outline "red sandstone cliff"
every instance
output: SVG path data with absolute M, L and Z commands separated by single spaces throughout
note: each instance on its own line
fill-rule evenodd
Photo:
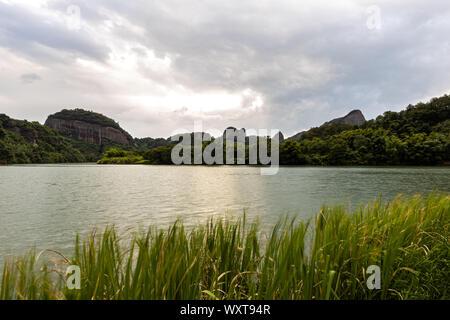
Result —
M 114 128 L 77 120 L 70 120 L 60 119 L 50 116 L 45 123 L 45 125 L 60 132 L 65 135 L 88 143 L 99 144 L 105 144 L 109 142 L 113 142 L 125 145 L 129 145 L 130 143 L 126 135 L 118 129 Z

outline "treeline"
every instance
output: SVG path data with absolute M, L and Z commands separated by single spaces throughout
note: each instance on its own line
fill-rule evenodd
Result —
M 147 161 L 145 161 L 142 155 L 144 153 L 141 151 L 133 151 L 121 150 L 116 148 L 112 148 L 106 152 L 103 158 L 96 163 L 101 164 L 151 164 Z
M 26 120 L 17 120 L 9 118 L 7 115 L 0 114 L 0 164 L 18 164 L 41 163 L 66 163 L 95 162 L 102 158 L 107 150 L 114 148 L 126 148 L 130 150 L 135 150 L 137 145 L 136 143 L 126 146 L 111 142 L 100 145 L 89 143 L 66 136 L 59 132 L 37 122 L 30 122 Z M 67 120 L 74 119 L 120 128 L 116 122 L 102 115 L 79 109 L 74 110 L 64 110 L 56 115 Z
M 145 138 L 134 138 L 133 144 L 136 149 L 141 150 L 146 150 L 154 148 L 161 146 L 166 146 L 170 144 L 171 143 L 169 139 L 159 138 L 152 138 L 149 137 Z
M 111 148 L 120 146 L 117 144 L 111 143 L 107 145 L 97 145 L 88 143 L 65 136 L 52 129 L 45 126 L 37 122 L 31 122 L 24 120 L 18 120 L 12 119 L 3 114 L 0 114 L 0 164 L 18 164 L 41 163 L 68 163 L 95 162 L 103 156 L 105 152 Z
M 450 161 L 450 97 L 446 95 L 440 98 L 434 98 L 430 102 L 411 105 L 401 112 L 386 112 L 375 120 L 371 120 L 358 127 L 342 124 L 332 124 L 314 128 L 303 134 L 296 140 L 288 139 L 280 144 L 280 164 L 285 165 L 439 165 Z M 158 164 L 172 164 L 171 154 L 174 143 L 145 151 L 124 153 L 118 158 L 119 149 L 107 155 L 99 163 L 135 163 Z M 245 150 L 245 156 L 247 165 L 251 148 L 256 148 L 251 145 L 240 146 Z M 210 142 L 204 142 L 202 146 L 203 150 Z M 235 144 L 235 150 L 239 145 Z M 193 164 L 193 152 L 191 152 Z
M 409 136 L 399 136 L 385 129 L 379 128 L 357 128 L 324 138 L 303 139 L 299 141 L 289 140 L 280 145 L 280 163 L 288 165 L 304 164 L 321 165 L 437 165 L 449 161 L 450 147 L 449 142 L 450 136 L 441 132 L 423 133 L 415 133 Z
M 405 110 L 398 112 L 386 112 L 374 120 L 367 121 L 359 127 L 342 124 L 330 124 L 315 128 L 280 143 L 280 164 L 285 165 L 436 165 L 450 163 L 450 97 L 446 95 L 439 98 L 435 98 L 428 102 L 408 106 Z M 155 139 L 151 138 L 133 139 L 128 134 L 131 144 L 126 146 L 111 143 L 106 145 L 96 145 L 73 139 L 38 123 L 11 119 L 5 115 L 0 115 L 0 164 L 86 162 L 96 161 L 101 158 L 100 163 L 172 164 L 171 156 L 172 148 L 177 144 L 167 139 Z M 119 124 L 103 115 L 79 109 L 74 110 L 64 110 L 57 114 L 58 118 L 81 120 L 119 128 Z M 235 143 L 236 150 L 240 146 L 244 151 L 245 163 L 249 163 L 250 150 L 259 146 L 251 145 L 247 142 L 243 147 Z M 210 143 L 203 142 L 202 150 Z M 272 141 L 268 137 L 269 145 Z M 112 152 L 106 152 L 112 148 Z M 192 163 L 194 163 L 192 151 Z
M 373 120 L 368 121 L 359 127 L 354 127 L 343 125 L 331 125 L 312 129 L 295 141 L 286 141 L 282 147 L 280 155 L 284 164 L 344 165 L 435 165 L 450 161 L 450 97 L 446 95 L 439 98 L 434 98 L 430 102 L 410 105 L 405 110 L 398 112 L 389 111 Z
M 45 163 L 81 162 L 86 161 L 84 155 L 70 143 L 67 139 L 56 132 L 36 122 L 14 120 L 4 115 L 0 115 L 0 164 L 8 164 Z

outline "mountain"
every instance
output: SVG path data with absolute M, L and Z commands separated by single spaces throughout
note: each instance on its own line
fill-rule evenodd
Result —
M 365 123 L 366 120 L 363 114 L 360 110 L 351 110 L 346 116 L 334 119 L 324 123 L 323 125 L 318 128 L 329 127 L 347 129 L 351 126 L 359 126 Z M 305 131 L 300 132 L 289 138 L 286 140 L 298 140 L 306 136 L 310 133 L 316 128 L 312 128 L 311 130 Z
M 363 124 L 366 120 L 364 116 L 360 110 L 353 110 L 346 115 L 346 116 L 339 118 L 334 119 L 328 122 L 324 123 L 324 125 L 337 124 L 345 124 L 355 126 L 359 126 Z
M 285 164 L 334 165 L 450 165 L 450 96 L 444 95 L 424 103 L 420 102 L 415 105 L 408 105 L 404 110 L 397 112 L 388 111 L 372 120 L 366 121 L 358 126 L 353 126 L 340 119 L 334 122 L 330 122 L 297 135 L 297 140 L 288 140 L 280 149 L 280 162 Z
M 110 143 L 116 143 L 122 145 L 129 145 L 133 144 L 133 139 L 131 135 L 120 127 L 118 123 L 111 119 L 101 114 L 81 109 L 76 109 L 70 110 L 64 109 L 64 110 L 49 116 L 45 123 L 47 127 L 54 129 L 66 136 L 71 137 L 84 142 L 99 145 L 104 145 Z
M 112 148 L 118 148 L 130 151 L 148 150 L 160 146 L 168 145 L 171 140 L 159 138 L 155 139 L 151 138 L 135 139 L 115 121 L 101 114 L 81 109 L 69 110 L 65 109 L 48 117 L 44 125 L 37 122 L 29 122 L 25 120 L 18 120 L 12 119 L 6 115 L 0 113 L 0 164 L 45 163 L 88 162 L 95 162 L 102 158 L 105 152 Z
M 373 120 L 366 121 L 361 111 L 355 109 L 345 116 L 326 122 L 321 126 L 299 133 L 283 142 L 280 147 L 280 160 L 282 164 L 343 165 L 385 165 L 412 164 L 417 165 L 450 164 L 450 96 L 445 95 L 438 98 L 433 98 L 429 102 L 406 106 L 405 110 L 398 112 L 388 111 Z M 48 117 L 45 125 L 24 120 L 11 119 L 6 115 L 0 113 L 0 164 L 35 163 L 90 162 L 99 160 L 109 150 L 113 148 L 121 150 L 109 154 L 125 154 L 134 160 L 139 158 L 153 164 L 170 164 L 170 154 L 175 142 L 169 139 L 153 138 L 134 139 L 113 120 L 101 114 L 80 109 L 63 110 Z M 244 127 L 239 130 L 229 127 L 234 132 L 245 131 Z M 280 131 L 279 138 L 283 141 L 283 135 Z M 245 144 L 249 143 L 248 135 Z

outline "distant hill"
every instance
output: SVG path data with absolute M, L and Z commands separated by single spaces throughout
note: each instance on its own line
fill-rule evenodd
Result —
M 353 110 L 346 115 L 346 116 L 339 118 L 337 118 L 325 123 L 324 125 L 337 124 L 345 124 L 354 126 L 358 126 L 363 124 L 366 120 L 363 114 L 360 110 Z
M 111 119 L 101 114 L 81 109 L 76 109 L 70 110 L 64 109 L 64 110 L 49 116 L 45 123 L 45 125 L 60 132 L 62 134 L 85 142 L 99 145 L 103 145 L 109 143 L 116 143 L 122 145 L 128 145 L 133 144 L 133 139 L 131 135 L 120 127 L 118 123 Z
M 365 123 L 366 120 L 363 114 L 360 110 L 353 110 L 346 115 L 346 116 L 334 119 L 324 123 L 322 126 L 318 127 L 323 131 L 329 131 L 328 134 L 335 134 L 347 129 L 351 128 L 353 126 L 359 126 Z M 307 136 L 318 128 L 312 128 L 309 130 L 300 132 L 289 138 L 286 140 L 298 140 Z
M 438 98 L 434 98 L 425 103 L 421 102 L 414 105 L 410 105 L 400 112 L 388 111 L 373 120 L 366 121 L 357 127 L 339 121 L 311 129 L 297 136 L 295 140 L 288 140 L 291 144 L 289 150 L 297 150 L 297 157 L 290 153 L 291 164 L 336 165 L 430 165 L 443 164 L 450 165 L 450 96 L 446 95 Z
M 111 148 L 118 148 L 131 151 L 147 150 L 161 146 L 165 146 L 170 143 L 170 139 L 156 138 L 134 138 L 115 121 L 99 113 L 80 109 L 65 109 L 48 117 L 44 125 L 37 122 L 29 122 L 25 120 L 18 120 L 12 119 L 6 115 L 0 113 L 0 164 L 39 163 L 94 162 L 102 158 L 103 154 Z
M 402 164 L 419 165 L 450 164 L 450 97 L 445 95 L 438 98 L 433 98 L 429 102 L 410 105 L 404 110 L 399 112 L 386 112 L 373 120 L 366 121 L 361 111 L 355 109 L 345 116 L 326 122 L 321 126 L 296 134 L 280 144 L 280 158 L 281 164 L 299 165 L 303 164 L 320 165 L 395 165 Z M 170 154 L 174 142 L 169 139 L 157 138 L 133 138 L 115 121 L 101 114 L 81 109 L 63 110 L 50 116 L 44 126 L 38 123 L 12 119 L 0 113 L 0 164 L 29 163 L 54 163 L 98 161 L 111 147 L 130 152 L 135 159 L 142 158 L 149 163 L 160 164 L 169 164 Z M 278 136 L 282 142 L 284 138 L 280 131 Z

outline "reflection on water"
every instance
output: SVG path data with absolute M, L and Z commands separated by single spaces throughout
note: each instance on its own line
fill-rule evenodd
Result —
M 189 226 L 216 215 L 241 215 L 245 208 L 249 217 L 259 217 L 263 225 L 271 225 L 281 214 L 297 214 L 303 218 L 308 218 L 316 212 L 324 202 L 351 205 L 369 201 L 381 195 L 385 200 L 390 200 L 398 193 L 410 194 L 435 190 L 450 192 L 450 168 L 386 167 L 369 168 L 365 167 L 328 168 L 314 167 L 282 167 L 276 176 L 260 176 L 260 168 L 244 166 L 235 167 L 225 166 L 217 167 L 195 166 L 104 166 L 88 165 L 36 165 L 0 167 L 0 258 L 6 253 L 19 253 L 35 245 L 38 249 L 49 248 L 65 251 L 71 247 L 74 236 L 77 232 L 86 233 L 97 227 L 113 224 L 122 230 L 138 226 L 157 225 L 163 227 L 180 217 Z

